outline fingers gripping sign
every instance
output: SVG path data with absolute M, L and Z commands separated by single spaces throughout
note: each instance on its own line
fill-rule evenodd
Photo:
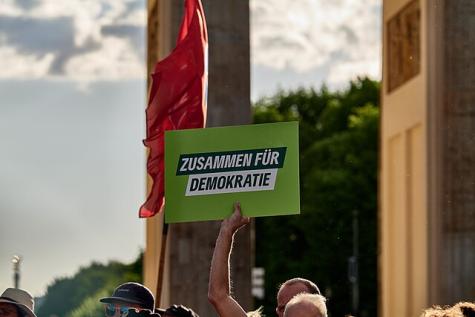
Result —
M 250 218 L 242 216 L 240 203 L 235 201 L 234 206 L 234 210 L 231 216 L 223 220 L 221 227 L 226 230 L 227 230 L 233 234 L 239 230 L 240 228 L 244 226 L 250 222 Z

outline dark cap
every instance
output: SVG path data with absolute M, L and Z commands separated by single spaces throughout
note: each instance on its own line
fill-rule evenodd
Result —
M 152 311 L 154 310 L 154 304 L 155 300 L 153 295 L 151 291 L 147 288 L 141 284 L 132 282 L 128 282 L 120 285 L 114 291 L 111 297 L 108 297 L 100 299 L 100 302 L 107 303 L 118 303 L 139 305 L 142 309 L 148 309 Z

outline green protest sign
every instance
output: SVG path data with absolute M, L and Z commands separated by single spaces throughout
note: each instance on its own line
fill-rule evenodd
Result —
M 276 123 L 200 129 L 166 131 L 165 138 L 165 220 L 168 223 L 224 219 L 231 214 L 233 202 L 240 200 L 243 214 L 251 217 L 296 214 L 300 213 L 298 150 L 298 122 L 293 122 Z

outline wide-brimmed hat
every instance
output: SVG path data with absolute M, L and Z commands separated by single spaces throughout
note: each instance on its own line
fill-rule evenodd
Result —
M 32 317 L 36 317 L 34 310 L 34 301 L 32 296 L 26 291 L 21 289 L 13 288 L 7 288 L 0 297 L 0 303 L 7 303 L 15 305 L 22 312 L 24 316 Z
M 107 303 L 114 303 L 133 304 L 138 305 L 142 308 L 151 310 L 152 312 L 154 309 L 154 304 L 155 300 L 153 295 L 151 291 L 147 288 L 141 284 L 132 282 L 128 282 L 120 285 L 114 291 L 111 297 L 108 297 L 100 299 L 100 302 Z

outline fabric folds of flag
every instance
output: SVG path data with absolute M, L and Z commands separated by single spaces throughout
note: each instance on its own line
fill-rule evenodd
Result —
M 207 56 L 208 42 L 205 17 L 202 5 L 200 0 L 185 0 L 185 10 L 180 28 L 176 46 L 170 55 L 156 64 L 152 77 L 152 84 L 150 89 L 149 100 L 146 112 L 146 138 L 143 143 L 150 150 L 147 162 L 147 170 L 153 181 L 153 185 L 145 203 L 140 207 L 139 217 L 151 217 L 161 210 L 164 204 L 164 133 L 168 130 L 196 128 L 201 128 L 205 126 L 206 119 L 207 79 Z

